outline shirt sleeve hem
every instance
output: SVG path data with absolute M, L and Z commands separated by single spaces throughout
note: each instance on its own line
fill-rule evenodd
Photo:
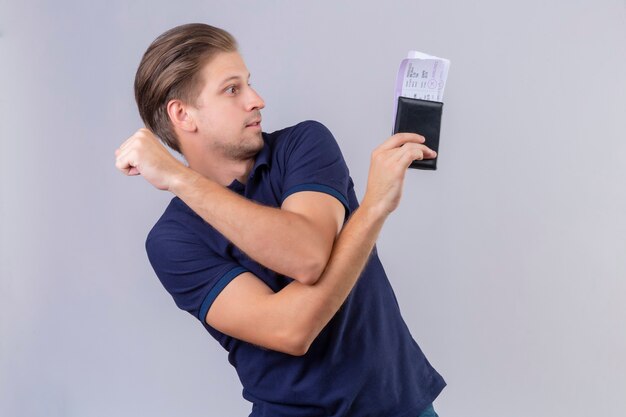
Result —
M 248 272 L 248 270 L 242 267 L 235 267 L 224 274 L 219 280 L 213 287 L 206 296 L 203 302 L 199 311 L 198 319 L 202 322 L 204 322 L 207 314 L 211 306 L 217 297 L 226 286 L 235 278 L 244 272 Z
M 344 207 L 346 212 L 346 217 L 348 216 L 350 211 L 348 202 L 345 196 L 334 188 L 325 185 L 313 183 L 306 184 L 302 184 L 295 186 L 291 188 L 286 192 L 284 194 L 282 198 L 281 205 L 287 197 L 298 192 L 305 191 L 311 191 L 322 192 L 330 195 L 334 197 L 340 201 Z

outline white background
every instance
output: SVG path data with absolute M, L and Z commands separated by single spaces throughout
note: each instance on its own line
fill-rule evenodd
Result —
M 245 416 L 251 408 L 241 397 L 241 387 L 225 353 L 193 317 L 177 309 L 151 270 L 143 247 L 145 236 L 172 196 L 152 188 L 140 178 L 126 178 L 114 170 L 114 149 L 140 125 L 131 85 L 142 53 L 157 35 L 178 24 L 199 21 L 226 28 L 238 39 L 255 86 L 266 101 L 263 130 L 271 131 L 308 119 L 320 120 L 336 135 L 362 197 L 371 150 L 390 135 L 395 71 L 408 50 L 415 49 L 452 60 L 446 91 L 438 172 L 409 171 L 403 201 L 379 238 L 379 250 L 412 334 L 449 384 L 434 405 L 442 417 L 589 416 L 621 417 L 626 414 L 626 81 L 626 6 L 624 1 L 398 1 L 394 2 L 334 1 L 13 1 L 0 0 L 0 416 Z

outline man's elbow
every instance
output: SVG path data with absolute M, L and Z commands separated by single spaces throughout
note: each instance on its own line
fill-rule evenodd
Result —
M 312 285 L 316 284 L 322 275 L 325 269 L 327 264 L 328 258 L 320 256 L 316 259 L 310 258 L 308 262 L 303 262 L 299 267 L 297 272 L 293 278 L 303 284 L 308 285 Z
M 303 356 L 307 353 L 310 346 L 305 344 L 299 343 L 301 344 L 295 344 L 286 348 L 286 349 L 282 350 L 284 354 L 285 353 L 289 355 L 299 357 Z
M 316 284 L 319 280 L 321 276 L 321 273 L 314 271 L 310 272 L 306 271 L 308 272 L 304 272 L 297 274 L 299 275 L 293 279 L 295 279 L 301 283 L 305 285 L 309 285 L 310 286 Z
M 282 336 L 276 350 L 292 356 L 304 356 L 308 351 L 312 343 L 315 338 L 300 329 L 298 329 L 289 334 L 285 334 Z

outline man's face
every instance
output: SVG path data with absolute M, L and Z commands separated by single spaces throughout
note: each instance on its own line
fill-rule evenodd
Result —
M 253 157 L 264 147 L 261 132 L 261 116 L 260 111 L 264 106 L 264 101 L 249 84 L 249 72 L 242 58 L 238 52 L 220 52 L 201 69 L 204 83 L 194 106 L 190 106 L 189 111 L 197 125 L 198 131 L 207 149 L 218 157 L 222 157 L 233 160 L 245 160 Z

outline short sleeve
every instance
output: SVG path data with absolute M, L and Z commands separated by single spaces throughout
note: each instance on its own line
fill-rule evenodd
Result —
M 349 171 L 336 141 L 331 132 L 321 123 L 313 121 L 308 121 L 295 125 L 285 146 L 281 161 L 284 165 L 283 192 L 281 199 L 281 204 L 288 196 L 301 191 L 313 191 L 324 192 L 333 196 L 341 202 L 349 214 L 348 193 L 350 182 Z
M 171 221 L 157 223 L 148 236 L 146 242 L 146 249 L 150 263 L 162 284 L 173 298 L 177 306 L 193 315 L 204 323 L 207 312 L 221 291 L 236 277 L 247 270 L 236 262 L 218 255 L 195 234 L 177 222 Z

